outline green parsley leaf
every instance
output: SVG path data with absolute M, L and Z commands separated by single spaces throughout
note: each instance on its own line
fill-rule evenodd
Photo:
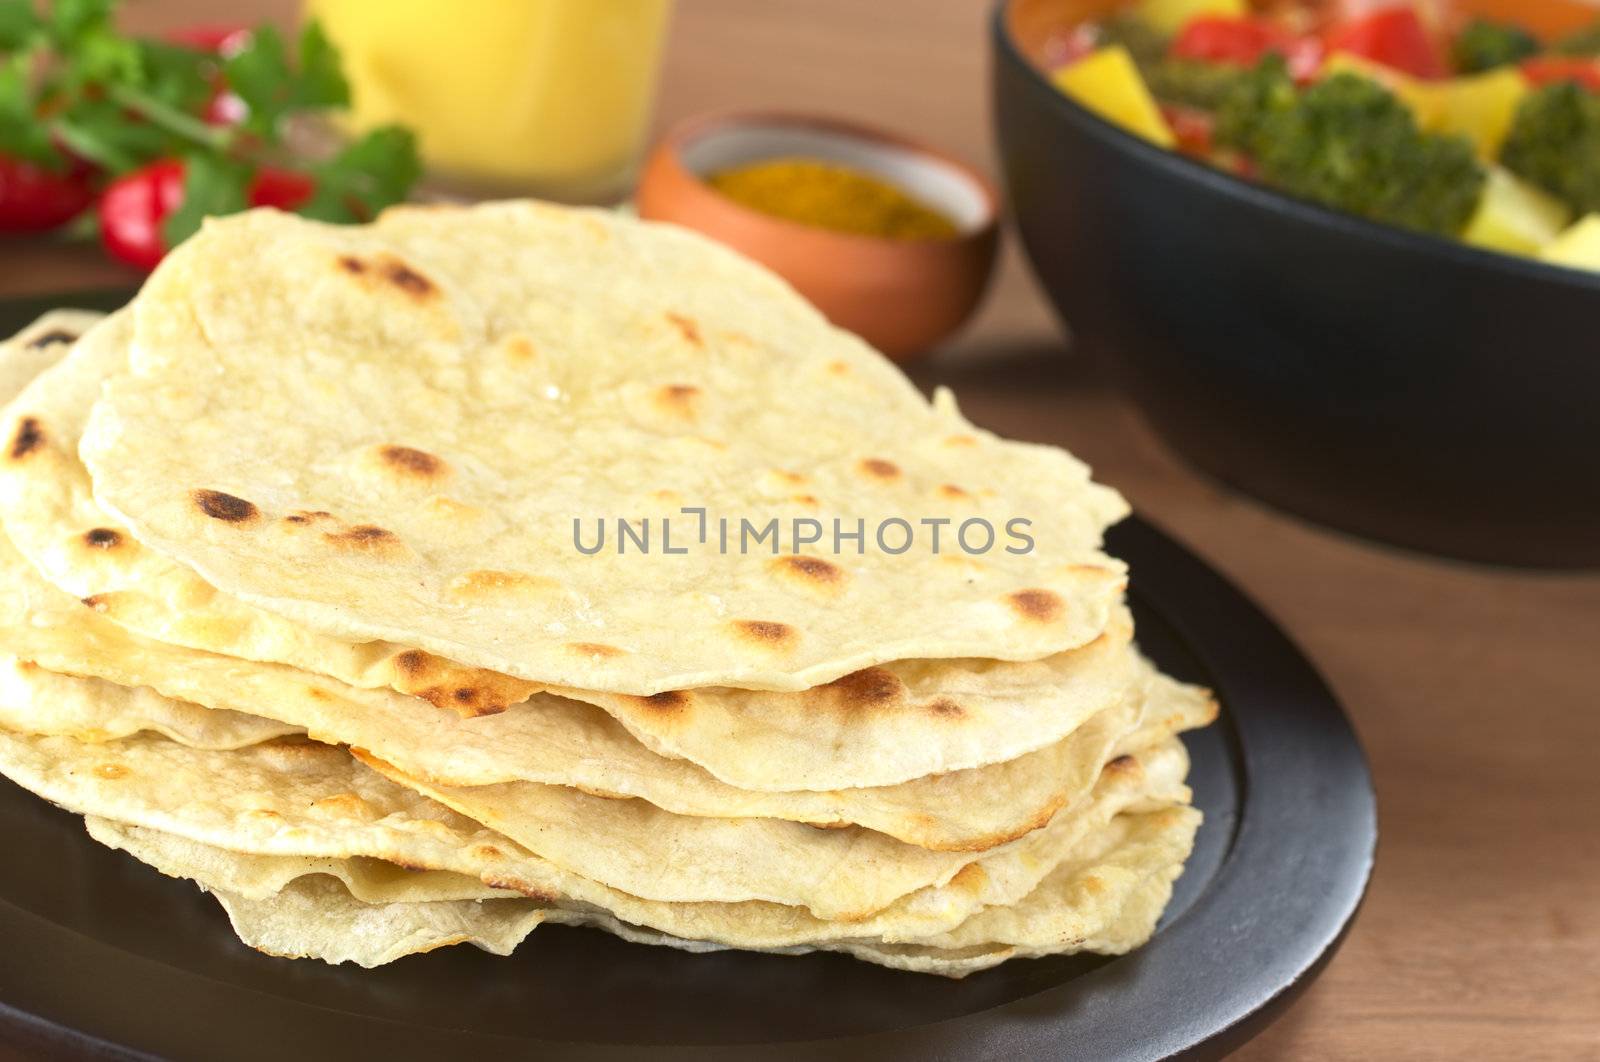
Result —
M 283 118 L 292 111 L 314 110 L 347 105 L 350 93 L 339 64 L 337 53 L 320 27 L 314 20 L 303 28 L 297 46 L 298 69 L 291 69 L 282 36 L 270 26 L 254 31 L 247 46 L 225 62 L 224 71 L 231 89 L 246 103 L 249 113 L 244 123 L 249 130 L 272 143 L 278 139 Z
M 196 50 L 163 42 L 142 40 L 131 42 L 135 47 L 137 67 L 137 84 L 144 94 L 171 107 L 191 113 L 199 113 L 211 98 L 216 64 L 213 56 Z
M 146 163 L 170 154 L 179 148 L 180 142 L 156 125 L 130 121 L 121 106 L 111 100 L 81 98 L 52 119 L 50 128 L 72 152 L 113 173 L 119 174 L 138 168 Z
M 261 27 L 251 34 L 248 45 L 224 61 L 224 72 L 230 88 L 248 107 L 244 125 L 253 132 L 270 141 L 276 139 L 280 120 L 287 110 L 290 73 L 281 35 L 273 27 Z
M 87 37 L 112 33 L 112 14 L 116 0 L 56 0 L 50 6 L 48 18 L 49 29 L 52 40 L 63 50 L 71 50 Z
M 140 54 L 135 42 L 108 32 L 85 33 L 75 44 L 71 62 L 60 70 L 58 92 L 73 92 L 107 84 L 137 81 L 141 75 Z
M 301 114 L 349 105 L 350 93 L 335 46 L 315 20 L 304 25 L 291 43 L 271 25 L 252 30 L 242 48 L 226 58 L 183 45 L 119 34 L 114 23 L 119 0 L 0 0 L 0 153 L 59 170 L 80 157 L 112 177 L 139 169 L 159 159 L 184 159 L 184 202 L 164 224 L 164 238 L 173 246 L 195 230 L 204 217 L 247 208 L 252 177 L 263 165 L 282 165 L 287 151 L 282 138 L 288 120 Z M 350 144 L 332 158 L 305 169 L 317 187 L 304 213 L 334 221 L 365 221 L 409 192 L 421 169 L 412 135 L 396 127 L 377 130 Z M 238 126 L 208 123 L 204 109 L 223 82 L 244 104 L 246 116 Z
M 205 217 L 235 213 L 248 207 L 248 189 L 252 175 L 251 169 L 246 165 L 212 155 L 195 154 L 185 158 L 185 175 L 183 199 L 180 206 L 163 223 L 163 237 L 168 247 L 174 247 L 197 231 Z
M 308 109 L 319 109 L 349 106 L 350 90 L 343 73 L 338 53 L 317 21 L 312 20 L 307 22 L 301 32 L 298 49 L 298 77 L 293 99 L 297 107 Z
M 15 52 L 31 46 L 44 33 L 44 24 L 37 14 L 31 0 L 0 0 L 0 52 Z
M 322 221 L 345 223 L 369 221 L 386 207 L 403 200 L 422 172 L 413 134 L 405 128 L 391 125 L 374 129 L 313 169 L 316 186 L 313 196 L 298 211 L 301 215 Z
M 22 158 L 56 171 L 65 166 L 65 161 L 53 145 L 48 130 L 36 118 L 36 104 L 31 90 L 24 55 L 0 63 L 0 153 Z

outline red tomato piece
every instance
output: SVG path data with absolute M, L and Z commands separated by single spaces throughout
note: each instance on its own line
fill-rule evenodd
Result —
M 201 115 L 206 123 L 215 126 L 228 126 L 238 124 L 248 114 L 248 108 L 242 99 L 228 89 L 219 79 Z
M 145 270 L 153 269 L 168 250 L 162 229 L 167 217 L 182 204 L 186 171 L 182 160 L 167 159 L 153 163 L 113 181 L 101 198 L 101 239 L 111 256 Z M 309 200 L 315 189 L 313 178 L 295 171 L 264 167 L 253 177 L 246 195 L 250 206 L 293 210 Z
M 1348 52 L 1419 78 L 1435 79 L 1447 76 L 1448 68 L 1442 49 L 1424 25 L 1415 10 L 1409 7 L 1391 7 L 1344 22 L 1334 24 L 1328 31 L 1325 39 L 1328 52 Z
M 186 26 L 169 32 L 165 36 L 168 41 L 197 50 L 214 53 L 226 57 L 241 49 L 250 36 L 251 30 L 247 26 L 222 24 Z
M 258 172 L 248 192 L 250 204 L 256 207 L 273 207 L 286 211 L 292 211 L 310 199 L 315 189 L 315 181 L 307 175 L 299 172 L 267 167 Z
M 1178 58 L 1244 67 L 1254 66 L 1266 53 L 1273 52 L 1284 56 L 1291 75 L 1297 82 L 1304 83 L 1314 80 L 1320 70 L 1325 53 L 1323 42 L 1317 36 L 1300 34 L 1277 21 L 1261 17 L 1199 16 L 1187 23 L 1170 48 L 1170 54 Z
M 1271 50 L 1284 55 L 1294 42 L 1294 35 L 1281 26 L 1265 18 L 1202 15 L 1191 20 L 1185 25 L 1171 45 L 1170 54 L 1175 57 L 1245 67 L 1252 66 Z
M 1524 77 L 1534 86 L 1542 86 L 1562 81 L 1574 81 L 1588 91 L 1600 93 L 1600 59 L 1583 57 L 1543 56 L 1525 60 L 1519 68 Z
M 181 160 L 168 159 L 158 161 L 120 177 L 107 187 L 100 204 L 100 226 L 102 243 L 112 257 L 142 269 L 151 270 L 158 264 L 166 250 L 162 229 L 163 222 L 182 203 L 184 183 L 184 166 Z
M 75 162 L 62 171 L 53 171 L 26 160 L 0 155 L 0 232 L 41 232 L 55 228 L 73 219 L 91 204 L 94 198 L 93 173 L 88 166 Z
M 1178 105 L 1162 105 L 1161 112 L 1177 141 L 1177 149 L 1183 154 L 1200 158 L 1208 158 L 1213 151 L 1215 119 L 1210 113 L 1196 108 Z

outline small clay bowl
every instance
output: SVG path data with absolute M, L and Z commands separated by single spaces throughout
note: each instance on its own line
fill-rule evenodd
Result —
M 991 184 L 973 168 L 936 150 L 889 133 L 838 120 L 778 113 L 738 112 L 691 119 L 671 129 L 646 161 L 636 199 L 640 216 L 690 227 L 749 256 L 779 273 L 837 325 L 855 333 L 895 360 L 905 361 L 925 351 L 957 329 L 977 306 L 992 270 L 997 244 L 997 196 Z M 960 231 L 948 239 L 909 240 L 841 233 L 767 215 L 725 197 L 704 182 L 705 175 L 743 164 L 777 157 L 804 157 L 839 163 L 890 182 L 950 218 Z

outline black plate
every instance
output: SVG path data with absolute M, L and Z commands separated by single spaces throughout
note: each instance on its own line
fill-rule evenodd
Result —
M 1196 802 L 1207 814 L 1197 847 L 1156 938 L 1132 955 L 1016 961 L 959 982 L 886 970 L 834 955 L 779 957 L 730 952 L 697 956 L 619 941 L 596 931 L 543 926 L 509 959 L 455 947 L 370 972 L 262 957 L 236 942 L 217 906 L 186 882 L 170 880 L 89 840 L 77 819 L 0 780 L 0 829 L 8 854 L 0 866 L 0 1023 L 29 1044 L 104 1053 L 111 1044 L 181 1058 L 353 1057 L 381 1051 L 386 1058 L 521 1057 L 746 1059 L 751 1057 L 1086 1058 L 1102 1060 L 1216 1056 L 1261 1028 L 1328 960 L 1358 907 L 1372 866 L 1376 833 L 1373 790 L 1358 740 L 1321 679 L 1271 621 L 1215 573 L 1153 528 L 1135 518 L 1114 529 L 1109 547 L 1132 564 L 1139 636 L 1143 646 L 1168 672 L 1214 686 L 1225 706 L 1218 725 L 1188 737 Z
M 11 336 L 36 319 L 52 309 L 61 308 L 84 309 L 110 312 L 127 304 L 138 292 L 133 288 L 104 288 L 42 296 L 33 296 L 0 300 L 0 339 Z

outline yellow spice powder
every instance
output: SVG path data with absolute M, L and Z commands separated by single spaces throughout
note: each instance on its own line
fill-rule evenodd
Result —
M 783 219 L 845 233 L 903 239 L 943 239 L 955 236 L 958 230 L 952 220 L 886 181 L 839 164 L 804 158 L 776 158 L 743 165 L 709 175 L 708 183 L 719 192 L 752 209 Z

